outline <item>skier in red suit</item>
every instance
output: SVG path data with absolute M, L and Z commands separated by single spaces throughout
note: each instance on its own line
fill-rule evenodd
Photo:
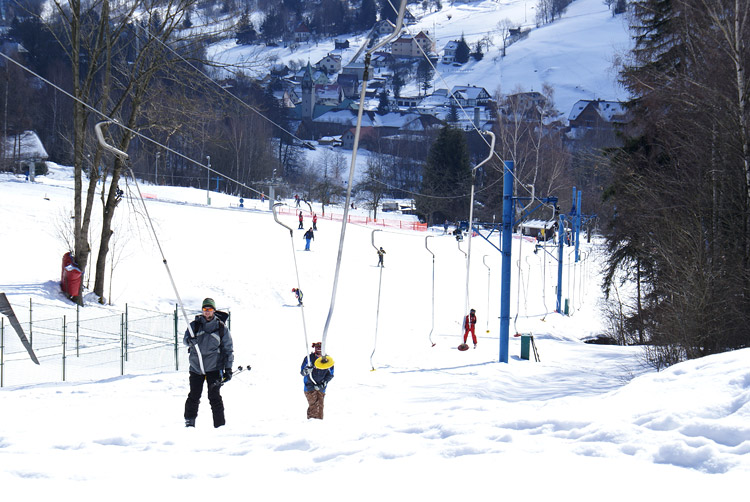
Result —
M 471 334 L 475 349 L 477 345 L 477 340 L 475 332 L 475 327 L 477 320 L 475 313 L 475 309 L 471 309 L 469 315 L 465 316 L 464 321 L 464 333 L 463 342 L 465 345 L 467 340 L 469 332 Z

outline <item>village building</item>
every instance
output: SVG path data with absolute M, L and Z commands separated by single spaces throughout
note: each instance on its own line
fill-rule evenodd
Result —
M 316 68 L 329 74 L 333 74 L 338 73 L 341 69 L 341 55 L 329 54 L 316 63 Z
M 459 45 L 459 41 L 450 41 L 444 46 L 443 51 L 443 56 L 441 62 L 445 64 L 450 64 L 455 61 L 456 53 Z
M 307 42 L 311 39 L 312 35 L 309 29 L 305 23 L 301 23 L 294 29 L 294 39 L 296 43 L 300 43 Z

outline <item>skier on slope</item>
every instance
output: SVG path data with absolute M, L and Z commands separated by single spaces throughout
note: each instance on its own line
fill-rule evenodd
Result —
M 469 315 L 465 316 L 464 321 L 464 331 L 463 342 L 465 345 L 467 340 L 469 332 L 471 333 L 475 350 L 477 346 L 477 339 L 475 333 L 475 327 L 477 320 L 475 313 L 475 309 L 471 309 Z
M 325 393 L 327 385 L 334 376 L 334 366 L 326 369 L 318 369 L 314 364 L 316 360 L 322 356 L 322 342 L 316 342 L 312 344 L 313 352 L 303 360 L 300 373 L 303 377 L 304 390 L 305 396 L 308 402 L 307 419 L 323 419 Z
M 299 224 L 298 229 L 303 229 L 303 222 L 304 220 L 302 211 L 300 211 L 298 216 Z
M 384 258 L 384 254 L 386 254 L 385 250 L 381 246 L 377 251 L 378 258 L 378 262 L 377 266 L 380 267 L 384 267 L 384 263 L 383 262 Z
M 292 292 L 295 293 L 295 296 L 298 302 L 298 306 L 302 306 L 303 304 L 302 300 L 303 296 L 301 289 L 296 288 L 292 288 Z
M 312 227 L 308 229 L 308 230 L 304 235 L 303 237 L 306 241 L 306 245 L 305 250 L 308 251 L 310 250 L 310 244 L 311 240 L 314 240 L 314 233 Z
M 189 380 L 190 390 L 185 405 L 184 415 L 186 427 L 195 427 L 195 422 L 203 389 L 203 382 L 207 382 L 209 402 L 212 410 L 214 428 L 225 425 L 224 405 L 220 392 L 222 380 L 229 381 L 232 376 L 232 366 L 234 361 L 232 336 L 228 328 L 216 314 L 216 306 L 214 300 L 210 298 L 205 298 L 202 304 L 202 315 L 197 315 L 190 325 L 194 338 L 189 328 L 184 335 L 184 343 L 188 346 L 189 360 Z

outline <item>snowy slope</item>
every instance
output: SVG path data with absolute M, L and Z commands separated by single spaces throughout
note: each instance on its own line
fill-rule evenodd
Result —
M 205 191 L 164 187 L 142 187 L 155 197 L 146 202 L 180 294 L 190 309 L 208 295 L 232 310 L 237 363 L 253 366 L 223 388 L 228 425 L 213 430 L 205 398 L 194 431 L 182 427 L 187 372 L 129 373 L 122 377 L 40 380 L 34 384 L 13 384 L 0 389 L 0 487 L 12 499 L 29 496 L 73 500 L 154 500 L 177 497 L 282 500 L 309 497 L 335 501 L 495 499 L 666 500 L 740 500 L 750 471 L 750 351 L 744 350 L 680 364 L 658 374 L 643 367 L 637 347 L 591 346 L 579 341 L 604 329 L 597 307 L 599 275 L 595 245 L 584 247 L 586 262 L 565 269 L 565 297 L 571 299 L 572 316 L 550 313 L 555 299 L 550 263 L 525 240 L 514 238 L 511 332 L 534 333 L 541 362 L 521 360 L 519 338 L 510 338 L 510 363 L 498 363 L 499 253 L 481 238 L 473 240 L 469 300 L 479 315 L 479 348 L 458 352 L 466 266 L 455 240 L 436 231 L 427 243 L 435 254 L 435 329 L 430 338 L 432 311 L 432 258 L 425 248 L 425 233 L 347 226 L 340 281 L 326 349 L 336 361 L 336 375 L 328 390 L 325 421 L 307 421 L 299 367 L 307 351 L 301 315 L 305 314 L 308 342 L 320 340 L 328 311 L 341 226 L 323 219 L 310 252 L 304 252 L 300 230 L 291 238 L 258 203 L 239 211 L 236 198 L 211 193 L 212 207 L 205 207 Z M 67 305 L 57 287 L 60 258 L 65 249 L 56 236 L 55 221 L 69 216 L 72 194 L 69 171 L 58 168 L 35 184 L 0 174 L 0 289 L 7 294 L 23 322 L 31 299 L 40 318 Z M 128 254 L 116 268 L 112 308 L 89 302 L 81 315 L 94 317 L 124 309 L 125 304 L 170 312 L 176 300 L 159 254 L 133 199 L 120 206 L 124 218 L 118 231 L 128 237 Z M 32 378 L 44 368 L 16 361 L 3 367 L 7 378 Z M 379 276 L 372 240 L 386 249 L 377 337 L 375 333 Z M 294 306 L 295 254 L 305 295 L 305 311 Z M 6 351 L 19 349 L 14 333 L 5 331 Z M 490 267 L 490 297 L 483 258 Z

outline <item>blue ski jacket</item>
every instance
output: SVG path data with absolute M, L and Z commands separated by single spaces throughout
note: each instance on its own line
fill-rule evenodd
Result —
M 197 315 L 191 325 L 196 338 L 191 339 L 190 330 L 186 330 L 184 337 L 184 344 L 188 346 L 190 373 L 202 374 L 198 353 L 195 349 L 194 345 L 199 348 L 205 372 L 221 370 L 232 367 L 234 361 L 232 337 L 229 328 L 215 315 L 211 321 L 207 321 L 203 315 Z
M 314 352 L 309 355 L 309 362 L 313 369 L 306 376 L 305 371 L 308 367 L 308 359 L 307 357 L 303 359 L 300 372 L 303 375 L 304 391 L 309 392 L 314 390 L 318 390 L 325 393 L 327 384 L 334 378 L 334 367 L 332 366 L 327 369 L 319 369 L 314 366 L 314 362 L 318 359 Z

